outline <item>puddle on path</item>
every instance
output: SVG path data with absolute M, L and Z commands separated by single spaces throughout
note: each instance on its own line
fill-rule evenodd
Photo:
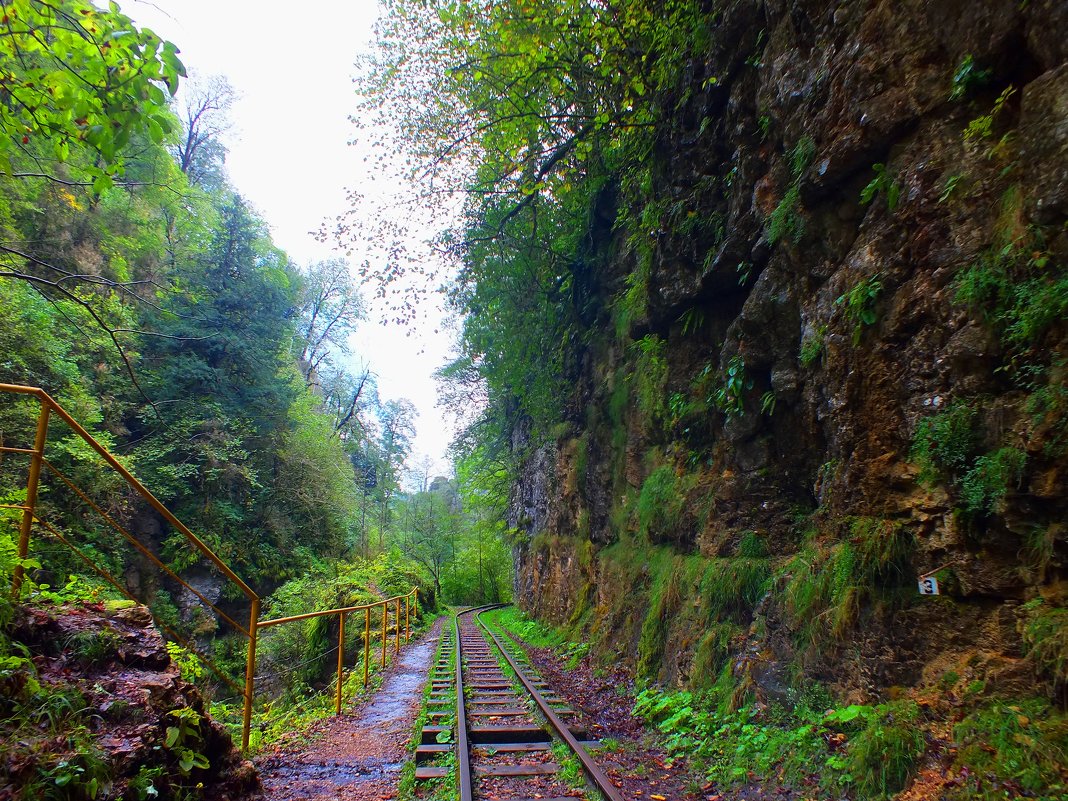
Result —
M 388 668 L 384 683 L 376 695 L 352 714 L 327 719 L 313 727 L 309 741 L 256 759 L 264 788 L 261 799 L 268 801 L 370 801 L 394 798 L 400 772 L 408 758 L 406 747 L 421 700 L 422 692 L 439 639 L 441 624 L 440 619 L 426 635 L 402 649 L 399 660 Z

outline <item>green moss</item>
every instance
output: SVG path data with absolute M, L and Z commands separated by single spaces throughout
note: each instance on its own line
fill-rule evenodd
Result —
M 581 508 L 578 514 L 576 522 L 576 536 L 585 543 L 588 543 L 588 539 L 590 532 L 590 511 L 586 508 Z
M 696 475 L 677 476 L 674 468 L 668 465 L 664 465 L 653 470 L 643 484 L 637 502 L 638 533 L 650 543 L 681 540 L 682 519 L 687 495 L 696 483 Z
M 586 479 L 588 467 L 588 437 L 585 435 L 576 440 L 574 459 L 574 469 L 576 485 L 582 487 Z

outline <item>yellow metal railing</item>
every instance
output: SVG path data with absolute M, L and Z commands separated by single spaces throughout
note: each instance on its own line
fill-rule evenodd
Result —
M 395 651 L 399 653 L 401 633 L 401 600 L 405 601 L 404 628 L 405 643 L 410 639 L 411 616 L 418 614 L 418 590 L 371 604 L 326 610 L 268 620 L 259 620 L 261 599 L 235 572 L 143 485 L 102 445 L 53 399 L 43 389 L 0 383 L 0 392 L 36 398 L 40 403 L 33 449 L 0 445 L 0 454 L 14 454 L 31 457 L 24 504 L 0 504 L 0 508 L 21 512 L 17 550 L 19 562 L 14 569 L 12 591 L 17 599 L 24 581 L 22 562 L 28 558 L 31 535 L 35 523 L 60 543 L 73 551 L 78 558 L 127 598 L 142 603 L 119 581 L 54 526 L 37 515 L 38 493 L 44 468 L 53 475 L 162 572 L 183 587 L 248 640 L 244 686 L 239 685 L 184 638 L 157 620 L 157 624 L 170 637 L 193 651 L 214 674 L 243 697 L 242 748 L 248 750 L 255 685 L 256 654 L 259 630 L 266 627 L 327 615 L 337 615 L 339 619 L 336 712 L 341 712 L 344 659 L 345 616 L 350 613 L 364 610 L 364 688 L 368 684 L 369 676 L 372 609 L 382 606 L 382 642 L 381 665 L 385 668 L 388 646 L 388 628 L 389 606 L 395 606 Z M 60 419 L 87 444 L 146 502 L 246 597 L 250 604 L 249 624 L 244 627 L 183 579 L 45 457 L 49 423 L 52 417 Z

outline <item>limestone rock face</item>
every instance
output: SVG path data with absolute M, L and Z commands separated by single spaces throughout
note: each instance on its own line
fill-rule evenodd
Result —
M 624 256 L 625 227 L 593 232 L 606 251 L 593 282 L 604 295 L 604 313 L 591 326 L 590 348 L 576 369 L 568 435 L 533 452 L 513 495 L 512 524 L 526 534 L 518 547 L 517 597 L 524 607 L 557 622 L 581 623 L 601 642 L 637 663 L 654 591 L 649 567 L 623 568 L 626 559 L 644 563 L 665 547 L 680 558 L 734 559 L 744 536 L 761 542 L 776 577 L 763 604 L 751 603 L 732 622 L 754 628 L 722 645 L 773 693 L 783 660 L 799 658 L 784 588 L 792 579 L 787 566 L 805 547 L 857 546 L 856 520 L 879 520 L 908 543 L 905 556 L 853 613 L 865 622 L 840 633 L 841 651 L 807 663 L 813 673 L 860 697 L 925 680 L 936 668 L 979 653 L 994 683 L 1014 684 L 1028 671 L 1021 643 L 1021 604 L 1035 597 L 1062 598 L 1068 555 L 1064 526 L 1068 499 L 1062 401 L 1068 347 L 1062 309 L 1025 343 L 987 307 L 963 297 L 961 279 L 975 265 L 1007 270 L 1012 281 L 1052 281 L 1068 269 L 1068 6 L 1059 2 L 886 0 L 859 3 L 734 0 L 717 16 L 710 49 L 664 106 L 672 110 L 658 133 L 651 200 L 669 199 L 720 225 L 694 231 L 666 218 L 656 241 L 646 308 L 621 340 L 612 329 L 609 307 L 633 264 Z M 959 466 L 926 476 L 913 448 L 923 425 L 963 403 L 971 410 L 969 450 Z M 663 649 L 655 654 L 661 679 L 691 685 L 703 633 L 664 621 Z M 631 344 L 647 336 L 662 342 L 667 377 L 657 390 L 679 407 L 650 414 L 634 401 L 641 372 Z M 967 498 L 987 473 L 976 472 L 997 449 L 1011 449 L 1024 464 L 981 509 Z M 745 365 L 741 407 L 727 411 L 713 400 L 731 362 Z M 930 571 L 942 571 L 943 596 L 932 600 L 902 591 Z M 674 506 L 648 487 L 649 475 L 666 466 L 674 473 Z M 707 602 L 709 589 L 695 582 L 677 588 L 676 610 Z M 959 67 L 970 60 L 985 76 L 971 85 L 954 84 Z

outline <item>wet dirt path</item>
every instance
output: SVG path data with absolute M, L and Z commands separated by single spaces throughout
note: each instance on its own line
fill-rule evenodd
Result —
M 311 728 L 305 740 L 255 760 L 263 783 L 262 801 L 371 801 L 395 798 L 401 769 L 408 758 L 407 745 L 422 698 L 422 691 L 440 636 L 442 622 L 440 618 L 429 631 L 403 649 L 399 660 L 388 667 L 384 683 L 378 692 L 352 713 L 320 721 Z

